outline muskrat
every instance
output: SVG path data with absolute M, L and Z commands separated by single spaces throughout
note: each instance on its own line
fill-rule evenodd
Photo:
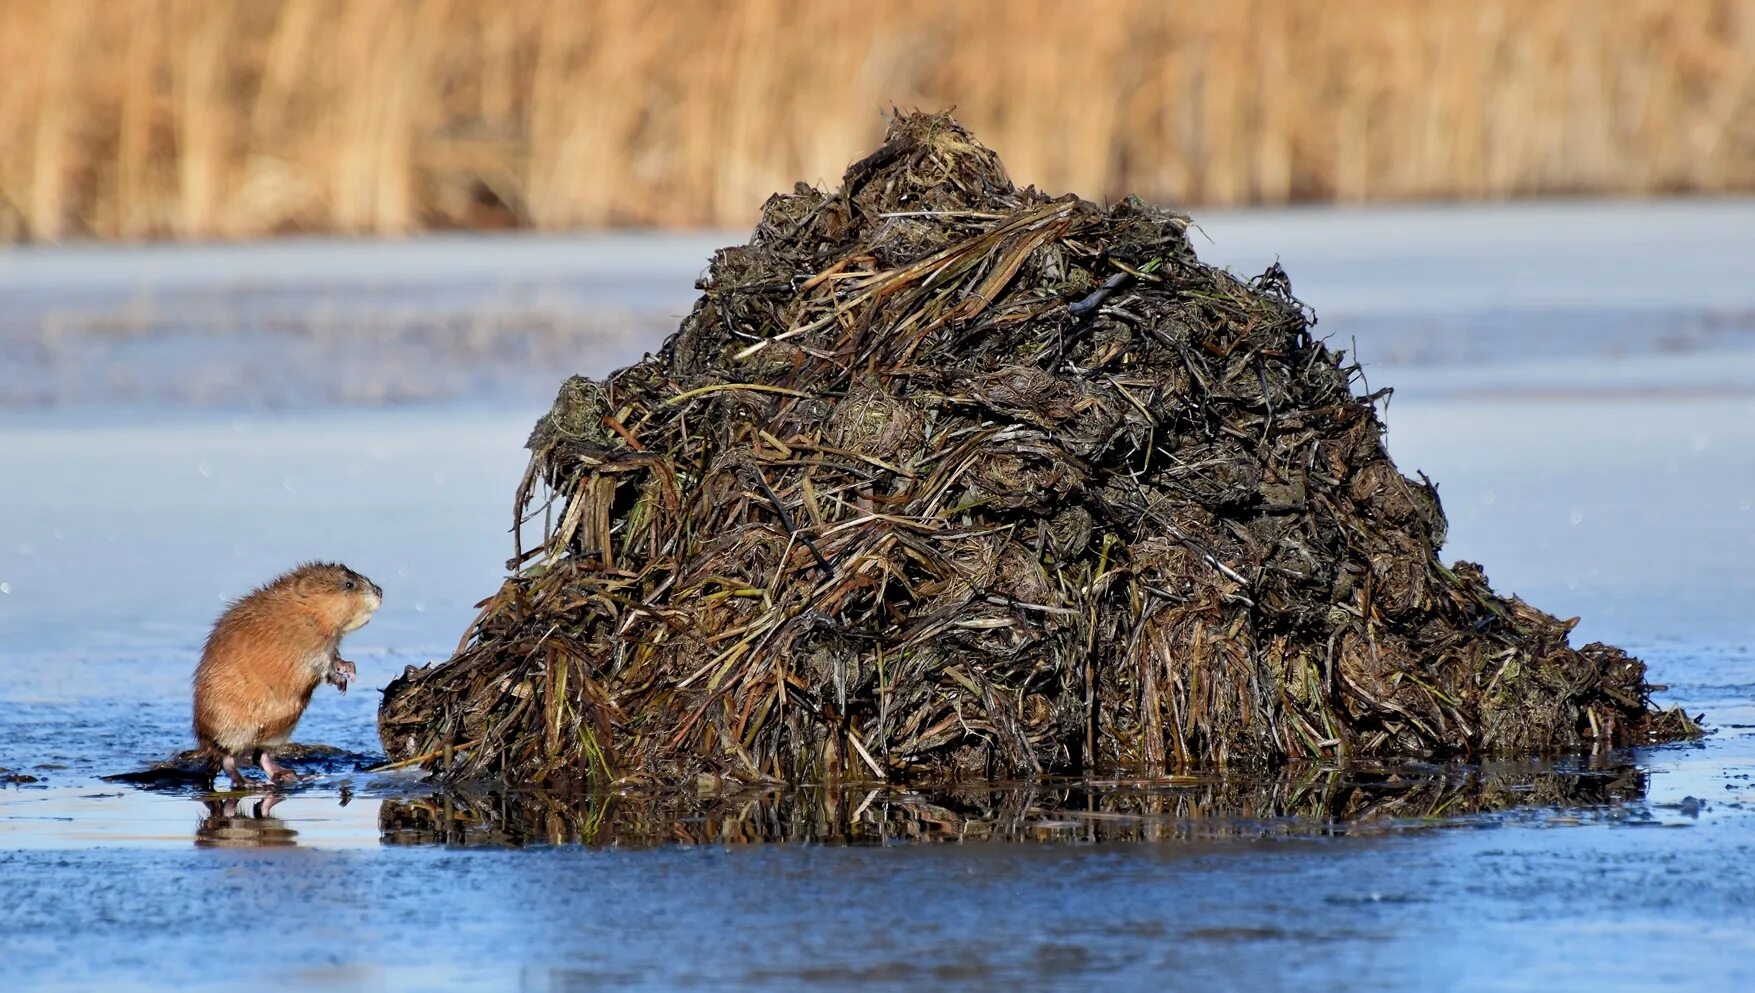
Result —
M 237 787 L 247 783 L 237 764 L 237 755 L 252 755 L 272 784 L 298 778 L 273 760 L 271 749 L 288 741 L 319 682 L 328 682 L 344 693 L 357 668 L 337 653 L 342 636 L 365 625 L 382 602 L 382 589 L 364 576 L 340 564 L 314 562 L 299 566 L 231 604 L 213 626 L 194 676 L 194 732 L 199 746 L 215 759 Z

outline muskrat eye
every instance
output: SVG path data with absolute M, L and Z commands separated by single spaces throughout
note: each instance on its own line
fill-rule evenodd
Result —
M 355 582 L 350 579 L 345 581 L 343 585 L 345 590 L 351 590 L 355 589 Z

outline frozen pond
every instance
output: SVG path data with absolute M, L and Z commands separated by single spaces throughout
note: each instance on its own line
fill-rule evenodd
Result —
M 1496 585 L 1646 658 L 1668 701 L 1708 715 L 1707 741 L 1545 765 L 1397 771 L 1401 787 L 1310 772 L 1299 782 L 1030 787 L 983 796 L 760 796 L 697 818 L 601 798 L 547 813 L 499 808 L 496 831 L 474 831 L 409 776 L 356 772 L 347 761 L 270 808 L 101 780 L 188 746 L 188 675 L 220 604 L 300 558 L 341 558 L 386 588 L 385 608 L 347 644 L 361 671 L 354 693 L 318 695 L 297 737 L 374 757 L 375 692 L 405 666 L 443 657 L 503 572 L 523 438 L 564 371 L 602 372 L 654 345 L 690 300 L 689 284 L 716 239 L 447 239 L 396 246 L 297 243 L 229 249 L 61 249 L 0 256 L 0 729 L 0 766 L 36 781 L 0 788 L 0 989 L 289 989 L 1060 988 L 1161 985 L 1322 990 L 1747 988 L 1755 977 L 1755 396 L 1755 203 L 1721 203 L 1214 215 L 1202 254 L 1257 270 L 1277 253 L 1335 341 L 1356 340 L 1374 384 L 1398 386 L 1388 417 L 1397 464 L 1436 479 L 1452 523 L 1446 557 L 1481 561 Z M 1359 821 L 1325 816 L 1347 794 L 1401 788 L 1421 804 Z M 1530 805 L 1471 804 L 1485 787 Z

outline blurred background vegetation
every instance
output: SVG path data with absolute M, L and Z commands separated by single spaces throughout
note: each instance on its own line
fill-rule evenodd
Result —
M 294 232 L 398 233 L 455 227 L 741 226 L 769 194 L 800 179 L 829 182 L 878 139 L 888 107 L 951 107 L 1027 183 L 1103 199 L 1130 193 L 1185 206 L 1587 194 L 1638 195 L 1755 190 L 1755 0 L 1407 0 L 1194 2 L 1018 0 L 885 2 L 561 0 L 0 0 L 0 240 L 231 238 Z

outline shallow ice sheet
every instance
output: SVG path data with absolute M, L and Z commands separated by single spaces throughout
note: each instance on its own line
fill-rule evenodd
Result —
M 346 645 L 361 674 L 350 695 L 319 694 L 297 737 L 371 754 L 375 692 L 404 666 L 444 656 L 505 569 L 522 440 L 562 372 L 601 372 L 622 353 L 556 331 L 557 351 L 484 387 L 412 350 L 446 338 L 420 322 L 450 314 L 680 312 L 709 247 L 740 239 L 444 239 L 389 247 L 308 242 L 240 249 L 79 249 L 0 253 L 0 288 L 14 321 L 75 336 L 69 351 L 31 353 L 78 383 L 92 368 L 164 367 L 223 338 L 227 313 L 260 320 L 260 335 L 330 335 L 276 352 L 237 338 L 240 367 L 295 383 L 302 355 L 359 367 L 351 402 L 376 403 L 370 384 L 387 376 L 438 376 L 418 396 L 474 396 L 481 402 L 274 415 L 220 393 L 134 394 L 135 408 L 88 400 L 0 418 L 0 766 L 39 781 L 0 790 L 0 989 L 204 989 L 250 984 L 292 989 L 1061 988 L 1162 985 L 1320 990 L 1748 988 L 1755 956 L 1755 610 L 1755 376 L 1746 315 L 1755 311 L 1755 202 L 1639 205 L 1592 204 L 1203 216 L 1203 254 L 1253 273 L 1279 254 L 1339 345 L 1357 336 L 1375 386 L 1395 385 L 1389 447 L 1403 469 L 1435 478 L 1452 522 L 1447 556 L 1481 560 L 1496 585 L 1645 656 L 1667 694 L 1718 729 L 1706 742 L 1618 755 L 1644 770 L 1643 796 L 1626 802 L 1481 818 L 1440 830 L 1131 845 L 995 844 L 869 848 L 807 845 L 488 849 L 386 843 L 383 808 L 412 789 L 404 777 L 332 776 L 288 798 L 257 824 L 221 824 L 194 793 L 141 791 L 100 781 L 188 746 L 188 671 L 221 604 L 304 557 L 342 558 L 386 587 L 384 610 Z M 148 324 L 193 315 L 168 352 L 144 338 L 80 339 L 71 326 L 123 311 Z M 17 336 L 0 340 L 0 380 L 21 374 Z M 313 323 L 269 327 L 315 299 L 332 308 Z M 341 334 L 357 317 L 382 330 L 363 351 Z
M 1755 706 L 1749 578 L 1755 429 L 1750 400 L 1599 399 L 1406 401 L 1390 409 L 1392 452 L 1438 478 L 1453 521 L 1451 551 L 1484 560 L 1496 582 L 1551 610 L 1584 614 L 1581 636 L 1616 638 L 1645 653 L 1669 694 L 1722 728 L 1713 740 L 1632 755 L 1649 773 L 1648 793 L 1628 810 L 1546 811 L 1403 835 L 1078 846 L 1020 844 L 871 849 L 801 846 L 490 850 L 382 845 L 383 785 L 343 793 L 330 781 L 286 799 L 247 839 L 274 847 L 218 848 L 201 830 L 210 810 L 191 795 L 141 792 L 96 780 L 186 746 L 188 669 L 219 603 L 301 556 L 343 557 L 387 587 L 384 611 L 348 643 L 362 673 L 355 693 L 317 698 L 299 737 L 371 752 L 373 692 L 404 664 L 442 655 L 503 570 L 522 436 L 535 412 L 406 409 L 330 416 L 74 424 L 15 418 L 0 435 L 11 499 L 0 523 L 0 764 L 43 780 L 0 792 L 1 985 L 9 989 L 230 989 L 243 977 L 289 989 L 960 987 L 997 990 L 1157 983 L 1312 989 L 1641 989 L 1676 983 L 1723 990 L 1749 982 L 1755 947 L 1747 864 L 1755 852 Z
M 392 242 L 302 239 L 233 245 L 0 249 L 0 408 L 117 407 L 277 410 L 440 402 L 539 403 L 552 396 L 556 369 L 603 371 L 656 348 L 693 304 L 696 281 L 716 246 L 743 243 L 748 233 L 441 236 Z M 1755 199 L 1635 203 L 1614 201 L 1421 208 L 1198 212 L 1194 244 L 1202 258 L 1250 277 L 1279 259 L 1322 320 L 1317 331 L 1382 370 L 1439 370 L 1395 379 L 1407 390 L 1570 390 L 1579 380 L 1639 381 L 1645 389 L 1748 393 L 1755 382 Z
M 1662 644 L 1755 645 L 1755 526 L 1755 397 L 1670 398 L 1583 394 L 1559 399 L 1486 397 L 1417 403 L 1392 402 L 1388 414 L 1390 452 L 1403 472 L 1425 471 L 1437 484 L 1451 528 L 1444 556 L 1482 562 L 1497 590 L 1515 593 L 1559 617 L 1583 616 L 1574 641 L 1604 640 L 1634 647 Z
M 56 852 L 0 851 L 9 900 L 0 981 L 48 989 L 235 988 L 240 981 L 291 989 L 870 988 L 1071 989 L 1157 986 L 1173 975 L 1179 987 L 1307 990 L 1741 988 L 1755 960 L 1746 883 L 1748 849 L 1726 823 L 1491 827 L 1407 836 L 1271 842 L 1085 846 L 999 845 L 860 848 L 781 846 L 497 850 L 290 848 L 160 850 L 124 845 Z M 305 812 L 300 831 L 317 831 L 321 817 Z
M 342 560 L 386 587 L 386 602 L 369 626 L 348 639 L 349 649 L 363 654 L 448 652 L 479 599 L 494 591 L 511 549 L 512 494 L 526 464 L 522 444 L 538 411 L 407 409 L 285 419 L 263 417 L 122 419 L 83 424 L 19 417 L 0 430 L 0 465 L 7 466 L 6 511 L 0 521 L 0 654 L 42 653 L 73 660 L 157 646 L 193 651 L 226 603 L 303 559 Z M 31 688 L 50 694 L 61 679 L 79 679 L 77 665 L 32 675 Z
M 1755 308 L 1755 198 L 1698 199 L 1670 201 L 1595 200 L 1385 207 L 1194 211 L 1194 244 L 1201 258 L 1254 275 L 1278 259 L 1293 276 L 1298 293 L 1326 310 L 1359 314 L 1598 308 L 1617 311 L 1695 309 L 1745 311 Z M 219 245 L 30 247 L 0 250 L 0 290 L 16 308 L 54 308 L 187 294 L 349 291 L 400 297 L 410 306 L 458 299 L 477 307 L 523 300 L 531 291 L 553 293 L 556 301 L 594 301 L 614 307 L 688 304 L 691 285 L 717 247 L 745 242 L 747 231 L 689 233 L 438 235 L 395 241 L 301 238 Z

